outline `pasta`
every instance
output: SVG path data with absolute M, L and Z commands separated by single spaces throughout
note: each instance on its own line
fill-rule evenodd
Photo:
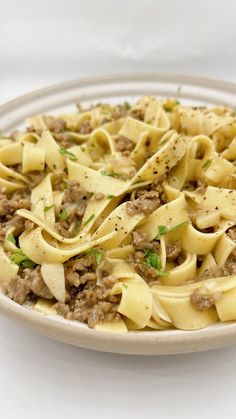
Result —
M 3 292 L 16 302 L 48 315 L 59 314 L 70 320 L 83 322 L 95 330 L 123 333 L 134 330 L 163 330 L 173 328 L 192 330 L 203 328 L 218 321 L 236 321 L 236 118 L 232 109 L 182 106 L 176 99 L 160 99 L 145 95 L 133 106 L 126 102 L 120 105 L 101 104 L 69 114 L 33 116 L 27 119 L 27 130 L 0 137 L 0 220 L 1 224 L 0 265 L 0 282 Z

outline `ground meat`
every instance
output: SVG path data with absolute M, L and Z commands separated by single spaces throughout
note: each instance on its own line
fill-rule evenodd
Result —
M 136 271 L 148 284 L 153 282 L 158 283 L 158 276 L 154 268 L 153 268 L 146 263 L 146 257 L 145 253 L 148 249 L 154 252 L 158 255 L 160 254 L 160 245 L 159 241 L 155 240 L 149 241 L 147 237 L 146 233 L 139 230 L 135 230 L 132 234 L 132 242 L 134 249 L 134 253 L 129 256 L 129 261 L 133 266 Z
M 70 311 L 70 306 L 67 304 L 60 302 L 59 302 L 55 304 L 54 307 L 57 311 L 58 314 L 64 317 L 67 317 L 69 315 Z
M 60 220 L 60 214 L 59 216 L 59 220 L 54 224 L 58 232 L 65 237 L 73 237 L 77 233 L 79 228 L 81 224 L 82 219 L 86 210 L 88 201 L 92 195 L 83 189 L 79 185 L 76 181 L 69 181 L 68 186 L 65 191 L 61 208 L 61 211 L 66 211 L 67 215 L 66 220 Z M 76 224 L 75 225 L 74 230 L 69 230 L 72 223 Z
M 66 128 L 66 121 L 61 118 L 55 118 L 51 116 L 44 116 L 44 121 L 47 126 L 49 130 L 54 132 L 57 133 L 63 132 Z
M 94 194 L 94 199 L 98 201 L 102 200 L 105 196 L 103 193 L 99 192 L 98 192 Z
M 57 132 L 53 133 L 53 135 L 54 138 L 61 147 L 66 148 L 71 147 L 75 145 L 76 145 L 69 134 L 65 133 L 66 132 L 60 133 L 56 133 Z
M 230 257 L 228 259 L 225 264 L 224 269 L 224 274 L 225 276 L 230 275 L 236 275 L 236 257 L 231 253 Z
M 42 129 L 39 129 L 32 126 L 28 126 L 30 127 L 27 127 L 26 131 L 29 133 L 33 133 L 39 135 L 40 137 L 42 133 Z
M 127 110 L 125 106 L 123 105 L 117 105 L 113 113 L 112 114 L 112 119 L 114 120 L 118 120 L 118 119 L 126 117 L 127 113 Z
M 9 196 L 0 193 L 0 242 L 4 241 L 6 233 L 13 225 L 16 229 L 17 234 L 22 231 L 25 223 L 25 219 L 20 216 L 16 214 L 16 211 L 21 208 L 30 209 L 31 205 L 28 191 L 18 191 Z
M 78 259 L 79 258 L 73 258 L 68 261 L 64 264 L 65 271 L 65 275 L 66 279 L 70 285 L 77 287 L 81 285 L 83 285 L 89 281 L 96 281 L 96 276 L 95 272 L 96 268 L 96 263 L 95 259 L 93 255 L 86 255 L 82 257 Z
M 9 297 L 10 298 L 14 301 L 20 304 L 23 304 L 31 290 L 31 283 L 29 279 L 17 275 L 17 276 L 10 280 L 9 284 L 8 284 L 6 292 Z
M 146 265 L 147 264 L 134 262 L 134 266 L 136 271 L 147 283 L 154 282 L 158 282 L 157 274 L 153 268 Z
M 12 299 L 19 304 L 23 304 L 26 300 L 29 294 L 33 292 L 32 296 L 33 295 L 39 296 L 48 299 L 52 299 L 53 297 L 50 291 L 44 282 L 40 270 L 40 266 L 38 266 L 34 269 L 27 269 L 29 268 L 22 269 L 20 266 L 19 274 L 10 281 L 7 287 L 6 294 Z
M 144 232 L 140 230 L 136 230 L 132 232 L 133 245 L 134 245 L 135 250 L 143 250 L 148 249 L 153 250 L 157 253 L 159 253 L 160 249 L 160 245 L 158 241 L 154 240 L 150 242 L 149 240 L 148 242 L 147 234 Z
M 40 270 L 40 266 L 38 266 L 34 269 L 25 269 L 24 272 L 24 279 L 30 281 L 31 287 L 32 292 L 36 295 L 44 298 L 49 299 L 53 298 L 53 296 L 43 280 Z
M 91 195 L 82 188 L 80 186 L 78 182 L 72 180 L 68 182 L 68 187 L 65 191 L 64 197 L 63 199 L 63 203 L 78 203 L 78 201 L 83 201 L 90 197 Z
M 167 246 L 167 250 L 166 248 L 167 254 L 167 261 L 174 261 L 180 256 L 181 252 L 181 245 L 179 241 L 175 242 L 170 242 Z
M 128 154 L 133 150 L 135 145 L 134 142 L 123 136 L 118 136 L 115 140 L 115 144 L 116 150 L 117 150 L 123 153 L 124 152 L 128 152 Z
M 134 109 L 130 111 L 129 115 L 134 118 L 139 120 L 142 121 L 144 120 L 144 110 L 140 109 Z
M 93 130 L 92 126 L 91 125 L 90 121 L 87 120 L 87 121 L 82 122 L 82 123 L 79 128 L 79 133 L 83 135 L 87 135 L 91 133 Z
M 202 311 L 208 310 L 209 308 L 213 307 L 215 302 L 215 298 L 213 296 L 205 295 L 201 293 L 200 293 L 199 289 L 196 289 L 191 295 L 190 300 L 193 305 L 197 310 Z
M 117 279 L 110 274 L 112 266 L 106 261 L 103 259 L 97 267 L 95 255 L 92 253 L 79 258 L 72 258 L 65 263 L 65 274 L 67 287 L 70 297 L 68 304 L 57 303 L 55 307 L 58 313 L 68 319 L 81 321 L 87 323 L 89 327 L 95 327 L 96 324 L 103 321 L 117 321 L 121 318 L 117 312 L 117 308 L 120 301 L 120 296 L 114 296 L 110 295 L 109 291 L 113 286 L 117 280 Z
M 132 202 L 127 202 L 126 206 L 126 210 L 128 214 L 128 215 L 132 216 L 136 214 L 137 213 L 142 213 L 146 215 L 149 215 L 159 207 L 161 202 L 159 197 L 159 193 L 155 191 L 150 191 L 144 193 L 137 199 Z
M 3 229 L 1 226 L 0 233 L 0 244 L 2 244 L 4 242 L 6 234 L 6 229 Z
M 232 227 L 228 230 L 228 231 L 227 233 L 230 239 L 234 241 L 236 241 L 236 226 Z
M 112 266 L 108 261 L 104 260 L 102 260 L 98 266 L 96 270 L 96 273 L 98 281 L 103 282 L 104 278 L 109 277 L 112 271 Z
M 200 274 L 198 280 L 204 280 L 206 279 L 219 277 L 223 275 L 223 273 L 222 268 L 218 266 L 213 266 L 215 267 L 209 268 L 204 270 L 201 275 Z
M 12 216 L 16 210 L 23 208 L 26 209 L 30 209 L 31 206 L 30 199 L 29 195 L 24 192 L 14 192 L 10 198 L 3 194 L 0 194 L 0 218 L 8 216 L 6 217 Z
M 28 173 L 25 175 L 27 179 L 29 182 L 30 187 L 33 188 L 40 184 L 43 180 L 45 176 L 44 172 L 42 171 L 30 171 L 32 172 Z
M 24 224 L 26 231 L 29 232 L 33 230 L 35 226 L 35 224 L 31 221 L 30 220 L 26 220 Z

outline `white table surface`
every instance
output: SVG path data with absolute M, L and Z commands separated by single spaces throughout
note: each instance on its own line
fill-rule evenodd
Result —
M 163 71 L 202 75 L 236 82 L 236 60 L 235 49 L 236 27 L 235 23 L 236 3 L 230 0 L 221 1 L 213 0 L 185 1 L 165 0 L 121 0 L 117 2 L 110 0 L 88 1 L 72 0 L 10 1 L 0 0 L 0 103 L 31 90 L 57 82 L 90 75 L 134 71 Z M 236 384 L 236 346 L 208 352 L 175 356 L 145 357 L 105 354 L 67 346 L 40 336 L 0 317 L 0 419 L 76 418 L 87 419 L 145 418 L 172 419 L 234 418 L 236 414 L 235 390 Z

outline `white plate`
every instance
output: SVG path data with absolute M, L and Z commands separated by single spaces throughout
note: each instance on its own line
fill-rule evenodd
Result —
M 85 104 L 101 102 L 122 102 L 126 100 L 133 101 L 142 95 L 149 94 L 164 97 L 176 97 L 186 103 L 204 105 L 223 105 L 235 107 L 236 103 L 236 85 L 215 80 L 168 74 L 146 74 L 142 75 L 128 74 L 130 75 L 115 76 L 87 79 L 60 84 L 31 93 L 11 101 L 0 107 L 0 127 L 5 135 L 23 124 L 25 118 L 31 115 L 48 112 L 58 112 L 75 109 L 74 103 L 79 102 Z M 230 323 L 219 323 L 197 331 L 189 331 L 171 330 L 144 332 L 130 332 L 126 334 L 120 334 L 100 332 L 90 329 L 85 325 L 75 321 L 68 321 L 58 316 L 47 316 L 30 310 L 13 302 L 7 297 L 0 293 L 0 312 L 7 317 L 36 331 L 46 336 L 77 346 L 109 352 L 150 355 L 192 352 L 220 347 L 236 343 L 236 322 Z

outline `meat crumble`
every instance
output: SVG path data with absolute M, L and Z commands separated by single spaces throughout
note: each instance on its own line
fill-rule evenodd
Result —
M 91 194 L 87 192 L 82 188 L 80 186 L 78 182 L 74 181 L 68 181 L 67 188 L 65 189 L 62 203 L 61 207 L 61 211 L 58 217 L 58 219 L 55 224 L 57 231 L 64 237 L 70 238 L 75 236 L 79 230 L 84 215 L 87 207 L 88 201 L 91 197 Z M 70 228 L 74 225 L 74 228 Z

